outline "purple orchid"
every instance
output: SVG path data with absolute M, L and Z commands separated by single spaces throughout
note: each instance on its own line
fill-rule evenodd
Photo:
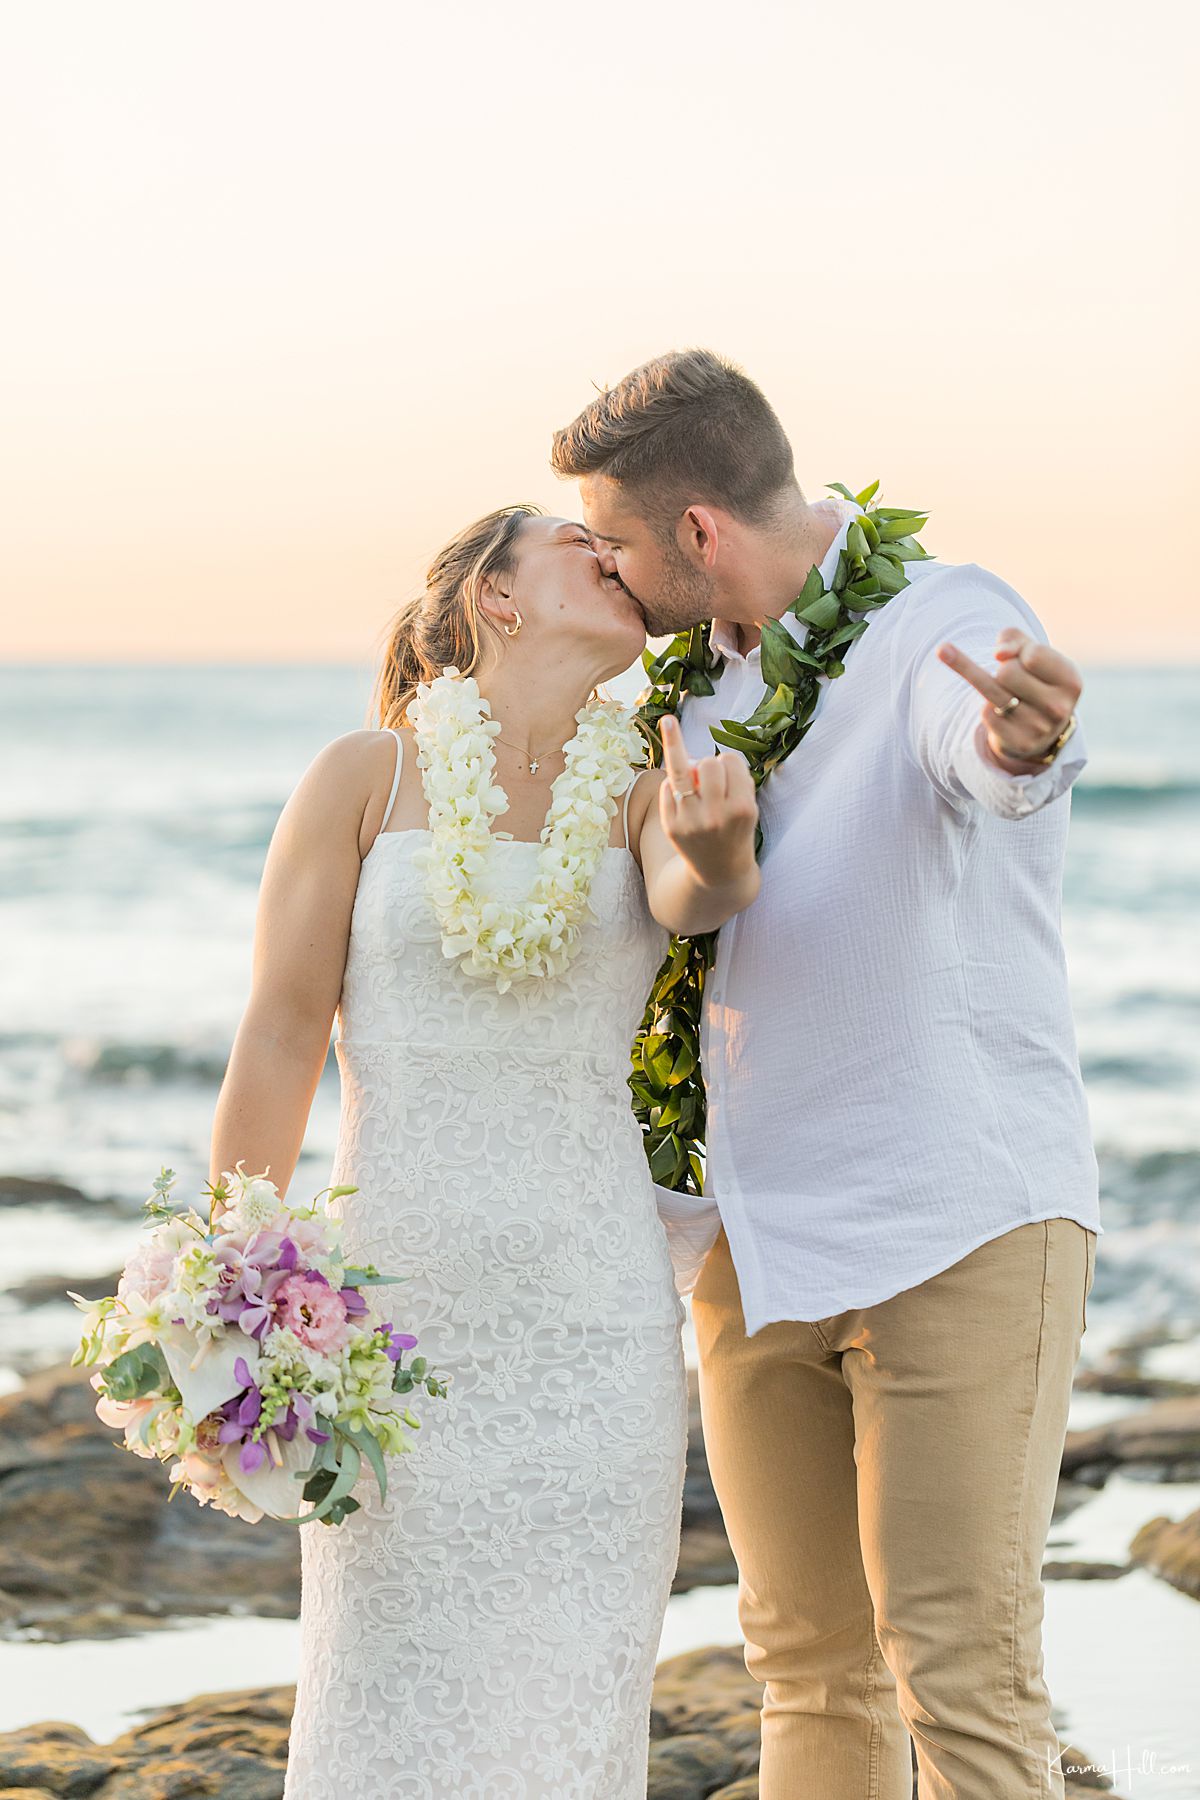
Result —
M 388 1334 L 384 1344 L 385 1352 L 393 1362 L 398 1361 L 404 1350 L 415 1347 L 419 1339 L 411 1334 L 397 1332 L 390 1322 L 378 1328 Z

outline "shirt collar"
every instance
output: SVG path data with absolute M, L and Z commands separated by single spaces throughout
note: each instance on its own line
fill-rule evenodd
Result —
M 837 498 L 831 501 L 831 506 L 836 506 L 840 515 L 839 529 L 818 567 L 824 586 L 828 589 L 836 572 L 839 553 L 845 547 L 849 526 L 865 510 L 856 503 Z M 755 646 L 747 655 L 738 648 L 738 629 L 735 623 L 722 619 L 714 619 L 711 633 L 711 648 L 728 662 L 750 664 L 761 660 L 760 646 Z M 786 611 L 779 622 L 795 637 L 802 638 L 807 632 L 807 625 Z

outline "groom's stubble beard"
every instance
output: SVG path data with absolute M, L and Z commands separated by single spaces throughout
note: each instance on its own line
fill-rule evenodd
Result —
M 660 578 L 653 596 L 628 590 L 644 614 L 648 634 L 652 637 L 672 636 L 714 617 L 715 583 L 707 573 L 696 569 L 681 552 L 673 536 L 663 544 Z

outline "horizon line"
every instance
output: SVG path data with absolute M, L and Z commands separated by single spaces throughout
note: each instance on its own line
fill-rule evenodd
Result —
M 8 659 L 0 656 L 0 673 L 62 673 L 87 671 L 190 670 L 216 672 L 261 669 L 373 671 L 379 666 L 375 658 L 214 658 L 78 659 L 66 660 L 46 658 Z M 1126 656 L 1110 661 L 1081 656 L 1078 660 L 1081 668 L 1101 670 L 1133 669 L 1143 672 L 1171 673 L 1186 670 L 1200 671 L 1200 647 L 1183 660 L 1162 661 L 1155 659 L 1132 661 Z

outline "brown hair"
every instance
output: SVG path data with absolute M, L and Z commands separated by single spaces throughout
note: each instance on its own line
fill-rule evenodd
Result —
M 513 574 L 517 561 L 517 542 L 523 521 L 542 514 L 537 506 L 522 504 L 499 508 L 462 530 L 439 551 L 427 572 L 423 592 L 400 609 L 388 628 L 388 641 L 368 714 L 384 729 L 402 725 L 419 682 L 433 680 L 451 665 L 467 676 L 477 668 L 481 654 L 481 617 L 476 604 L 483 580 Z M 497 629 L 486 617 L 482 621 L 491 631 Z
M 777 416 L 760 390 L 735 363 L 708 350 L 692 349 L 659 356 L 631 372 L 614 389 L 602 391 L 570 424 L 555 433 L 550 464 L 563 479 L 601 473 L 625 485 L 643 512 L 666 525 L 691 501 L 705 500 L 755 524 L 767 520 L 778 504 L 781 489 L 795 484 L 792 450 Z

